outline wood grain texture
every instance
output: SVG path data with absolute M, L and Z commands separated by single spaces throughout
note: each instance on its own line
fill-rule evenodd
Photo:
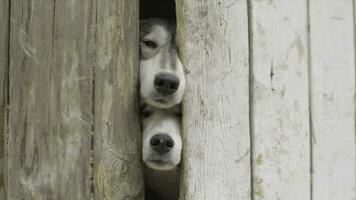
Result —
M 9 157 L 8 166 L 8 199 L 46 199 L 48 194 L 50 198 L 55 195 L 53 189 L 56 179 L 54 176 L 50 159 L 48 142 L 49 122 L 48 116 L 49 106 L 49 96 L 50 70 L 53 64 L 53 10 L 54 6 L 53 1 L 42 0 L 36 1 L 32 1 L 12 0 L 11 12 L 10 59 L 10 95 L 9 130 L 8 153 Z
M 186 77 L 187 81 L 186 94 L 183 107 L 183 170 L 181 188 L 181 199 L 192 200 L 243 199 L 250 199 L 250 156 L 248 84 L 248 67 L 248 34 L 247 11 L 247 1 L 218 1 L 212 0 L 193 2 L 189 0 L 177 0 L 178 31 L 180 39 L 180 50 L 187 72 Z
M 89 161 L 90 149 L 91 107 L 92 76 L 92 66 L 90 62 L 91 54 L 87 51 L 90 38 L 89 28 L 90 20 L 90 1 L 57 1 L 37 0 L 27 1 L 13 0 L 11 4 L 10 93 L 10 101 L 9 168 L 8 199 L 90 199 Z
M 355 63 L 354 30 L 353 4 L 352 0 L 333 0 L 329 1 L 317 0 L 310 0 L 310 25 L 311 69 L 311 105 L 313 132 L 313 200 L 343 200 L 356 199 L 355 187 L 356 171 L 355 164 L 356 160 L 355 149 Z
M 9 0 L 0 0 L 0 200 L 6 200 L 6 175 L 7 167 L 6 148 L 7 126 L 7 96 L 8 98 L 7 90 L 8 68 L 8 50 L 9 52 L 8 46 L 9 40 L 8 42 L 9 36 Z
M 138 97 L 138 4 L 138 0 L 126 0 L 122 1 L 108 0 L 104 0 L 97 4 L 96 58 L 95 77 L 95 130 L 94 161 L 94 178 L 95 190 L 94 192 L 96 199 L 143 199 L 144 192 L 143 171 L 141 160 L 141 134 L 139 122 Z
M 90 166 L 91 134 L 92 122 L 92 93 L 94 50 L 94 27 L 95 23 L 94 0 L 61 0 L 55 1 L 54 26 L 54 36 L 53 67 L 50 72 L 50 85 L 49 136 L 50 142 L 48 152 L 56 158 L 51 169 L 56 171 L 56 181 L 54 185 L 54 190 L 57 194 L 52 199 L 90 199 L 90 175 L 91 177 Z
M 273 199 L 304 200 L 310 199 L 310 149 L 308 89 L 308 57 L 307 34 L 307 0 L 295 1 L 276 0 L 268 1 L 253 0 L 251 9 L 252 21 L 252 83 L 253 97 L 252 102 L 253 152 L 253 195 L 255 200 L 264 199 L 269 200 Z

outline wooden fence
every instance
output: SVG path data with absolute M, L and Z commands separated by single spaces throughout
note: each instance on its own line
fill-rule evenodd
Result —
M 355 77 L 355 20 L 356 7 L 354 0 L 186 0 L 176 0 L 178 30 L 181 54 L 186 70 L 187 87 L 183 108 L 183 136 L 184 148 L 182 164 L 181 200 L 356 200 Z M 8 200 L 119 199 L 144 199 L 143 167 L 141 161 L 141 137 L 139 128 L 137 80 L 138 66 L 138 0 L 0 0 L 0 146 L 0 199 Z

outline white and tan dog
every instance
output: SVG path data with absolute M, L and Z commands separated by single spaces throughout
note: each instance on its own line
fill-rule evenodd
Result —
M 158 19 L 150 19 L 148 20 L 144 20 L 140 22 L 140 90 L 141 98 L 147 103 L 158 108 L 170 108 L 180 103 L 182 100 L 185 88 L 185 80 L 183 67 L 179 58 L 176 35 L 176 29 L 174 24 L 164 20 Z
M 181 134 L 181 114 L 179 106 L 169 109 L 162 109 L 156 108 L 146 104 L 141 107 L 141 122 L 142 126 L 143 136 L 142 159 L 149 168 L 156 170 L 171 170 L 177 167 L 180 162 L 181 158 L 182 143 Z

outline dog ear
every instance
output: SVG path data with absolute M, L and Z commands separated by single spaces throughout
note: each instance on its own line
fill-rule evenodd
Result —
M 145 35 L 150 32 L 150 26 L 151 28 L 150 21 L 149 19 L 144 19 L 146 20 L 140 20 L 139 25 L 139 37 L 141 38 Z

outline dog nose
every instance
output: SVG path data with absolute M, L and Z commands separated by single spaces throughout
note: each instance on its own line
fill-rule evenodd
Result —
M 154 82 L 154 85 L 157 91 L 162 94 L 165 95 L 170 95 L 174 93 L 178 89 L 179 85 L 179 78 L 173 75 L 165 73 L 160 74 L 156 75 Z
M 174 144 L 173 140 L 169 135 L 165 134 L 157 134 L 153 136 L 150 141 L 150 144 L 154 151 L 160 154 L 164 154 L 168 152 L 173 148 Z

